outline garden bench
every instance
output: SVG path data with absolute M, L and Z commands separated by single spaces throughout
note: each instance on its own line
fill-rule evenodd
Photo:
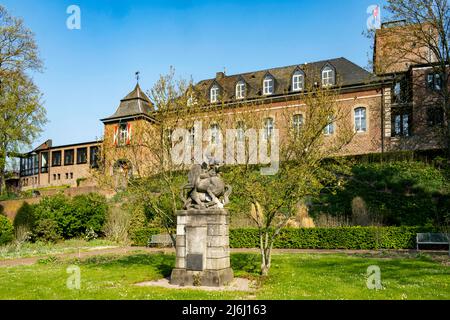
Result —
M 447 235 L 443 233 L 417 233 L 416 238 L 416 242 L 417 250 L 419 250 L 419 244 L 449 244 L 449 240 L 448 235 Z
M 173 243 L 170 235 L 168 234 L 157 234 L 151 236 L 148 241 L 148 245 L 149 247 L 154 245 L 165 246 L 173 246 Z

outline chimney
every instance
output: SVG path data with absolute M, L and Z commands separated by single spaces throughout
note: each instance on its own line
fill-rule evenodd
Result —
M 216 75 L 216 80 L 220 80 L 224 78 L 225 77 L 225 73 L 223 72 L 217 72 Z

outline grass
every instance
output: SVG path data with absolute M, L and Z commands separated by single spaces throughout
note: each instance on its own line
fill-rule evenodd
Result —
M 231 261 L 236 276 L 256 279 L 259 285 L 255 292 L 239 292 L 188 290 L 179 290 L 150 287 L 136 287 L 135 283 L 158 279 L 169 276 L 175 261 L 174 255 L 170 254 L 137 253 L 123 256 L 97 256 L 82 261 L 74 260 L 43 259 L 37 264 L 30 266 L 0 267 L 0 299 L 450 299 L 450 270 L 447 257 L 437 261 L 425 255 L 379 256 L 348 255 L 342 254 L 274 254 L 270 276 L 264 279 L 258 277 L 259 256 L 255 254 L 232 254 Z M 366 289 L 366 270 L 369 265 L 378 265 L 381 270 L 382 285 L 386 288 L 378 291 Z M 72 264 L 79 265 L 81 272 L 81 290 L 69 290 L 66 286 L 67 277 L 66 268 Z
M 88 241 L 81 239 L 71 239 L 62 241 L 55 244 L 40 242 L 33 243 L 27 242 L 20 245 L 12 244 L 0 246 L 0 259 L 10 259 L 46 256 L 51 254 L 70 253 L 78 252 L 79 249 L 82 252 L 97 247 L 112 247 L 118 245 L 108 240 L 99 239 Z

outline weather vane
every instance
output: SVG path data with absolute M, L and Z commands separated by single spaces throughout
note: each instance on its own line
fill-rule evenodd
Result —
M 138 70 L 136 73 L 135 71 L 135 74 L 136 78 L 138 84 L 139 82 L 140 77 L 140 73 Z

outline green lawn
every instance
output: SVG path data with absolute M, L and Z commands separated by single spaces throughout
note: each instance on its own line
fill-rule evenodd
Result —
M 450 299 L 450 269 L 447 258 L 441 259 L 447 262 L 447 266 L 424 255 L 388 257 L 384 256 L 374 257 L 359 255 L 331 254 L 274 254 L 271 275 L 262 281 L 257 274 L 259 259 L 257 254 L 232 254 L 232 265 L 236 276 L 257 279 L 260 287 L 254 292 L 209 292 L 197 290 L 178 290 L 150 287 L 136 287 L 134 283 L 160 278 L 169 275 L 175 260 L 173 254 L 134 253 L 126 256 L 99 256 L 78 262 L 65 260 L 45 259 L 32 266 L 0 267 L 0 299 L 243 299 Z M 381 270 L 381 279 L 385 289 L 377 291 L 366 289 L 366 268 L 371 265 L 378 265 Z M 68 265 L 77 263 L 81 270 L 81 290 L 70 290 L 66 288 L 66 281 L 69 275 L 65 272 Z
M 49 255 L 67 253 L 83 252 L 98 248 L 110 248 L 117 247 L 117 244 L 107 240 L 99 239 L 88 241 L 81 239 L 71 239 L 58 242 L 59 243 L 50 243 L 38 242 L 34 243 L 30 242 L 26 242 L 19 246 L 12 244 L 0 246 L 0 259 L 11 259 L 33 257 L 44 257 Z

